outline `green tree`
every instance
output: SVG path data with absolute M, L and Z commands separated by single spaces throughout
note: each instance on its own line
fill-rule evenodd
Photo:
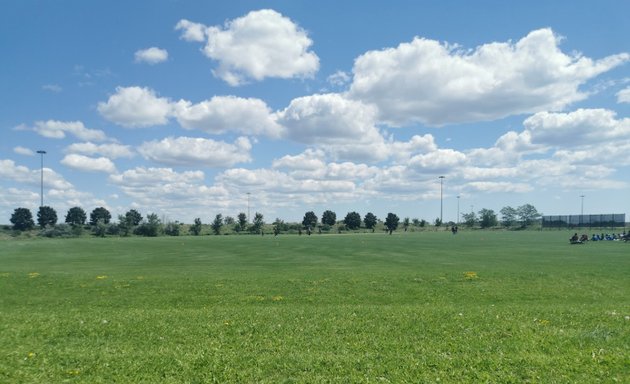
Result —
M 223 225 L 223 218 L 222 214 L 217 214 L 211 225 L 212 230 L 215 235 L 220 235 L 221 229 Z
M 134 232 L 138 235 L 142 236 L 151 237 L 155 237 L 160 234 L 161 226 L 161 221 L 156 213 L 152 213 L 147 215 L 146 221 L 142 222 L 139 226 L 137 226 Z
M 194 220 L 194 224 L 189 228 L 189 232 L 196 236 L 198 236 L 201 232 L 202 227 L 202 223 L 200 218 L 195 218 Z
M 327 210 L 323 212 L 321 222 L 325 225 L 332 226 L 336 224 L 336 213 L 330 210 Z
M 442 221 L 439 217 L 435 219 L 434 224 L 435 227 L 440 227 L 442 225 Z
M 313 211 L 310 211 L 305 213 L 302 223 L 303 227 L 309 232 L 314 228 L 316 227 L 318 220 L 317 216 L 316 215 Z
M 65 223 L 69 224 L 73 226 L 80 226 L 84 225 L 87 219 L 87 215 L 85 211 L 80 207 L 76 206 L 69 209 L 65 217 Z
M 248 219 L 246 214 L 242 212 L 237 215 L 237 220 L 238 222 L 236 227 L 235 225 L 235 231 L 238 232 L 245 231 L 247 227 Z
M 399 221 L 399 217 L 396 214 L 392 213 L 388 213 L 384 224 L 390 235 L 391 235 L 393 231 L 397 229 Z
M 263 234 L 264 234 L 263 230 L 264 222 L 264 218 L 262 214 L 257 212 L 256 211 L 253 222 L 250 228 L 250 232 L 258 234 L 258 233 Z
M 125 213 L 125 215 L 127 219 L 128 224 L 131 226 L 135 226 L 139 225 L 142 221 L 142 216 L 138 211 L 134 209 L 131 209 Z
M 180 234 L 180 223 L 177 221 L 171 222 L 173 221 L 168 221 L 164 226 L 163 230 L 165 235 L 170 236 L 179 236 Z
M 479 212 L 479 216 L 480 224 L 481 228 L 488 228 L 495 227 L 498 223 L 497 216 L 493 210 L 483 208 L 485 209 L 480 210 Z
M 280 234 L 283 230 L 287 230 L 287 226 L 284 222 L 284 221 L 278 218 L 277 217 L 273 224 L 273 230 L 274 236 L 276 236 Z
M 361 227 L 361 218 L 360 214 L 354 211 L 351 212 L 348 212 L 344 219 L 344 223 L 346 227 L 350 230 L 355 230 Z
M 120 215 L 119 213 L 118 218 L 118 231 L 120 236 L 128 236 L 131 232 L 132 227 L 129 223 L 128 219 L 126 215 Z
M 517 208 L 517 215 L 519 219 L 522 228 L 524 228 L 532 224 L 542 216 L 533 205 L 529 204 L 525 204 Z
M 403 220 L 403 228 L 406 233 L 410 225 L 410 219 L 409 217 L 405 217 Z
M 45 228 L 47 226 L 54 226 L 57 222 L 57 213 L 52 207 L 48 206 L 40 206 L 37 215 L 37 220 L 38 224 L 41 228 Z
M 93 226 L 92 231 L 95 236 L 101 237 L 105 237 L 106 234 L 108 230 L 108 224 L 102 219 L 98 219 L 96 223 Z
M 230 226 L 234 225 L 236 221 L 235 220 L 234 218 L 230 216 L 226 216 L 223 221 L 226 226 Z
M 472 228 L 476 224 L 477 220 L 476 214 L 473 212 L 469 212 L 471 213 L 462 213 L 461 215 L 464 223 L 467 227 Z
M 365 215 L 365 216 L 363 220 L 365 227 L 365 228 L 370 229 L 374 232 L 375 227 L 377 223 L 377 218 L 373 213 L 369 212 Z
M 33 218 L 31 211 L 27 208 L 16 208 L 9 221 L 13 224 L 13 230 L 29 230 L 33 228 L 35 224 Z
M 111 215 L 109 211 L 105 208 L 103 207 L 98 207 L 93 210 L 90 214 L 90 225 L 96 225 L 99 220 L 102 220 L 104 224 L 109 224 L 109 223 L 111 219 Z
M 516 224 L 517 220 L 517 210 L 510 206 L 506 206 L 501 209 L 500 212 L 502 216 L 501 222 L 504 227 L 509 228 L 513 227 Z

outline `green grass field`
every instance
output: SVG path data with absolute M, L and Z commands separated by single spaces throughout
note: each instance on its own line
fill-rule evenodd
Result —
M 0 241 L 0 382 L 5 383 L 393 383 L 527 383 L 630 383 L 630 244 L 611 241 L 569 246 L 567 232 L 461 232 L 455 236 L 447 232 L 289 236 L 231 236 L 6 240 Z

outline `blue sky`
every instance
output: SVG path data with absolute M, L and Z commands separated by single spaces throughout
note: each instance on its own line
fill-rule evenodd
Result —
M 55 208 L 62 222 L 69 207 L 80 206 L 87 211 L 105 205 L 115 217 L 134 207 L 144 215 L 153 212 L 168 220 L 209 222 L 217 213 L 232 216 L 245 211 L 261 212 L 267 220 L 300 221 L 306 211 L 334 210 L 340 220 L 348 211 L 372 212 L 382 219 L 389 212 L 433 222 L 440 214 L 440 175 L 444 176 L 442 187 L 443 217 L 446 222 L 465 212 L 532 204 L 543 214 L 569 214 L 584 213 L 630 213 L 630 22 L 630 3 L 619 1 L 390 1 L 267 1 L 27 1 L 3 1 L 0 14 L 0 222 L 7 223 L 15 207 L 29 207 L 35 214 L 40 200 L 40 158 L 35 151 L 44 149 L 44 203 Z

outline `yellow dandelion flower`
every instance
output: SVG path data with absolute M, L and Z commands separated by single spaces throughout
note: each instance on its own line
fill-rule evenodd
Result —
M 32 272 L 28 274 L 29 278 L 36 278 L 41 275 L 39 274 L 41 273 L 36 272 Z
M 103 280 L 103 279 L 107 279 L 108 276 L 104 275 L 99 275 L 101 276 L 97 276 L 96 279 Z
M 277 295 L 275 296 L 273 296 L 272 299 L 274 301 L 282 301 L 284 299 L 283 296 Z
M 477 273 L 472 271 L 467 271 L 469 272 L 464 272 L 464 278 L 467 280 L 473 280 L 478 278 L 478 277 Z

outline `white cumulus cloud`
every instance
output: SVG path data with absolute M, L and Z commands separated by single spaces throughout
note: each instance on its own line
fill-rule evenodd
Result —
M 208 100 L 195 104 L 188 101 L 179 101 L 174 107 L 177 120 L 182 127 L 189 129 L 198 129 L 213 134 L 219 134 L 227 132 L 236 132 L 249 135 L 265 135 L 270 137 L 277 138 L 281 136 L 283 129 L 276 121 L 271 111 L 263 100 L 251 98 L 241 98 L 233 96 L 215 96 Z
M 616 94 L 618 103 L 630 103 L 630 87 L 629 87 L 620 91 Z
M 192 22 L 186 19 L 182 19 L 175 25 L 175 30 L 182 30 L 182 34 L 181 37 L 183 40 L 195 42 L 204 42 L 206 37 L 205 31 L 207 28 L 204 24 Z
M 168 60 L 168 54 L 167 50 L 155 47 L 150 47 L 150 48 L 139 50 L 134 53 L 135 62 L 140 63 L 145 63 L 153 65 L 163 62 Z
M 4 178 L 29 185 L 34 186 L 40 186 L 41 178 L 41 169 L 36 169 L 32 170 L 25 166 L 18 165 L 17 166 L 13 160 L 5 159 L 0 160 L 0 178 Z M 64 179 L 62 175 L 49 168 L 45 167 L 43 170 L 44 175 L 43 179 L 45 188 L 65 189 L 69 189 L 73 188 L 73 185 Z
M 27 156 L 34 156 L 36 152 L 31 149 L 20 146 L 17 146 L 13 148 L 14 153 Z
M 130 146 L 115 143 L 98 145 L 91 142 L 85 142 L 83 143 L 74 143 L 65 148 L 65 152 L 70 153 L 74 153 L 88 155 L 92 156 L 97 155 L 101 155 L 112 159 L 121 158 L 128 158 L 133 157 L 134 153 Z
M 157 96 L 154 90 L 144 87 L 133 86 L 131 87 L 116 87 L 116 93 L 110 96 L 107 102 L 100 102 L 97 107 L 100 114 L 108 120 L 120 125 L 127 127 L 145 127 L 159 125 L 164 125 L 168 123 L 168 119 L 172 112 L 172 104 L 169 99 Z
M 109 159 L 104 157 L 94 158 L 77 154 L 68 154 L 61 161 L 62 164 L 74 169 L 90 172 L 103 172 L 111 174 L 117 172 L 114 163 Z
M 42 136 L 47 138 L 60 139 L 64 139 L 68 133 L 82 140 L 104 141 L 108 138 L 103 131 L 85 127 L 83 123 L 79 121 L 63 121 L 49 120 L 47 121 L 39 121 L 35 122 L 34 126 L 30 127 L 23 125 L 16 127 L 17 130 L 31 130 Z
M 174 138 L 170 137 L 157 141 L 151 141 L 143 143 L 137 150 L 144 157 L 157 163 L 171 165 L 191 165 L 211 167 L 229 167 L 239 163 L 247 162 L 251 161 L 250 151 L 251 149 L 251 142 L 245 137 L 240 137 L 232 144 L 221 141 L 217 141 L 209 139 L 199 138 L 182 137 Z
M 471 50 L 465 50 L 458 46 L 418 37 L 395 48 L 367 52 L 356 59 L 353 70 L 354 77 L 349 93 L 349 97 L 378 106 L 379 120 L 394 125 L 401 125 L 416 122 L 437 126 L 451 123 L 485 121 L 497 119 L 516 114 L 533 113 L 545 110 L 560 110 L 572 103 L 584 99 L 587 95 L 578 88 L 585 82 L 629 60 L 630 56 L 626 53 L 610 56 L 596 61 L 577 54 L 567 55 L 560 50 L 559 45 L 562 39 L 550 29 L 539 29 L 531 32 L 517 42 L 496 42 L 482 45 Z
M 620 140 L 630 140 L 630 118 L 617 119 L 615 112 L 604 109 L 580 109 L 567 113 L 560 113 L 540 112 L 526 119 L 523 124 L 530 135 L 531 143 L 563 147 L 583 145 L 595 145 L 601 142 L 617 141 L 617 144 L 621 144 Z
M 310 77 L 319 70 L 319 59 L 315 53 L 308 51 L 313 42 L 305 31 L 288 18 L 273 10 L 265 9 L 250 12 L 246 15 L 226 22 L 224 26 L 214 26 L 208 27 L 182 19 L 175 28 L 182 31 L 182 38 L 189 41 L 207 41 L 203 51 L 206 56 L 218 62 L 219 66 L 212 72 L 232 86 L 240 85 L 251 79 L 259 81 L 269 77 L 281 78 Z

